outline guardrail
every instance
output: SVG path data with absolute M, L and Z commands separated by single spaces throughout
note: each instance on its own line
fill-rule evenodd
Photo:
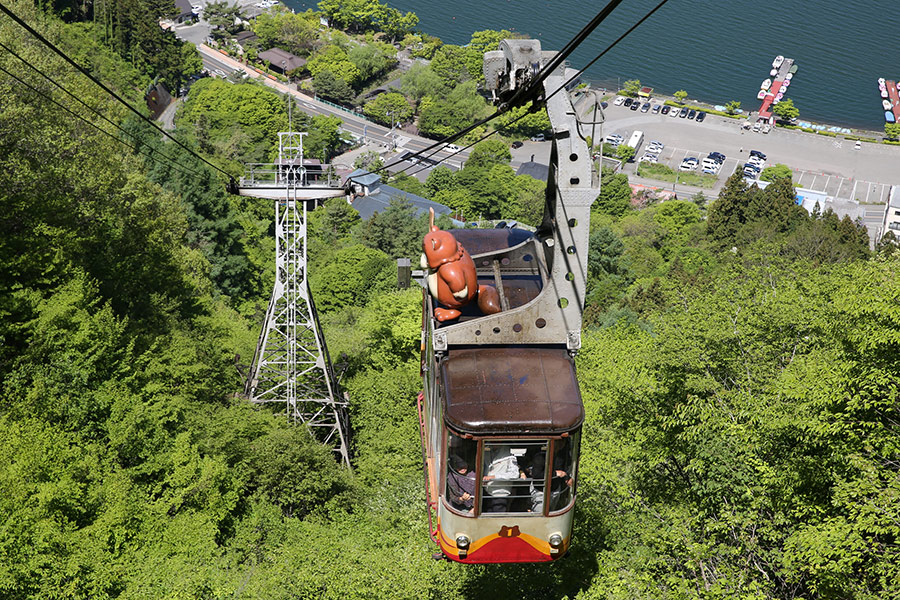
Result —
M 329 106 L 348 113 L 359 117 L 364 119 L 367 118 L 364 114 L 356 111 L 323 99 L 314 94 L 314 99 L 318 102 L 325 104 Z
M 291 166 L 280 166 L 275 163 L 253 163 L 245 165 L 245 175 L 240 178 L 240 187 L 257 187 L 290 186 L 314 188 L 340 188 L 340 179 L 336 174 L 332 165 L 318 165 L 299 168 Z

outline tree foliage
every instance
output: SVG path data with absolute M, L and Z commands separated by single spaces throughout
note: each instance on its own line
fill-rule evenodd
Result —
M 796 120 L 799 115 L 799 110 L 795 107 L 792 99 L 785 99 L 780 102 L 772 106 L 771 111 L 782 120 L 790 122 Z
M 414 113 L 413 109 L 402 94 L 395 92 L 386 92 L 379 95 L 364 105 L 363 112 L 373 120 L 391 126 L 397 124 L 401 124 L 411 119 Z

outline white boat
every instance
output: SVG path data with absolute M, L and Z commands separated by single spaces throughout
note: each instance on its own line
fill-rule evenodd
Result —
M 879 85 L 882 85 L 882 87 L 885 83 L 885 78 L 879 78 L 878 81 Z
M 781 88 L 783 89 L 789 87 L 790 83 L 791 83 L 790 80 L 783 80 Z
M 890 110 L 892 107 L 892 105 L 890 101 L 888 100 L 883 100 L 883 102 L 882 103 L 885 110 Z
M 880 94 L 882 98 L 888 98 L 888 94 L 887 90 L 881 90 Z
M 766 90 L 770 88 L 772 83 L 771 79 L 765 79 L 761 84 L 760 88 Z
M 793 73 L 790 73 L 789 71 L 789 73 L 785 75 L 785 81 L 789 81 L 792 79 L 793 75 Z
M 773 67 L 777 69 L 779 67 L 780 67 L 784 60 L 784 57 L 778 54 L 772 64 Z
M 757 97 L 759 100 L 763 100 L 765 97 L 767 93 L 767 91 L 763 89 L 761 89 L 758 94 Z
M 773 68 L 772 70 L 771 68 L 770 75 L 771 77 L 775 77 L 777 75 L 778 71 L 777 69 Z

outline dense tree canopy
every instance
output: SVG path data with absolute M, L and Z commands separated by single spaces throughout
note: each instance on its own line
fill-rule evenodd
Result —
M 760 190 L 735 175 L 707 210 L 698 202 L 668 201 L 634 208 L 627 176 L 607 171 L 591 217 L 586 318 L 577 368 L 585 409 L 573 543 L 569 557 L 550 565 L 463 566 L 435 561 L 425 511 L 415 397 L 420 388 L 421 290 L 395 291 L 395 256 L 416 257 L 427 222 L 400 201 L 365 223 L 346 198 L 331 199 L 309 212 L 310 278 L 328 345 L 351 401 L 353 472 L 344 469 L 307 432 L 267 407 L 252 406 L 240 393 L 273 282 L 271 205 L 224 195 L 224 180 L 123 113 L 6 21 L 0 21 L 0 40 L 123 125 L 128 148 L 8 77 L 0 74 L 0 492 L 0 595 L 4 598 L 435 598 L 591 600 L 644 598 L 877 599 L 896 597 L 900 581 L 897 374 L 900 369 L 900 257 L 891 235 L 871 254 L 865 230 L 848 218 L 797 207 L 788 177 Z M 275 93 L 252 84 L 198 82 L 175 125 L 184 142 L 230 170 L 251 156 L 269 157 L 272 131 L 285 125 L 286 103 Z M 479 212 L 530 222 L 543 202 L 544 183 L 512 173 L 505 145 L 487 143 L 460 172 L 436 168 L 421 189 Z M 73 47 L 125 94 L 138 96 L 147 80 L 141 65 L 132 66 L 85 33 L 92 27 L 41 17 L 35 4 L 14 0 L 14 10 L 52 39 Z M 340 138 L 333 118 L 304 121 L 309 147 L 329 153 Z M 0 65 L 11 72 L 21 67 L 5 52 Z M 48 86 L 39 90 L 59 101 L 61 92 Z

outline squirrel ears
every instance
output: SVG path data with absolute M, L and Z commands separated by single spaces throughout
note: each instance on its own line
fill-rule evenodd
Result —
M 429 227 L 431 232 L 438 231 L 439 229 L 436 225 L 435 227 L 434 221 L 435 215 L 433 207 L 429 207 Z

